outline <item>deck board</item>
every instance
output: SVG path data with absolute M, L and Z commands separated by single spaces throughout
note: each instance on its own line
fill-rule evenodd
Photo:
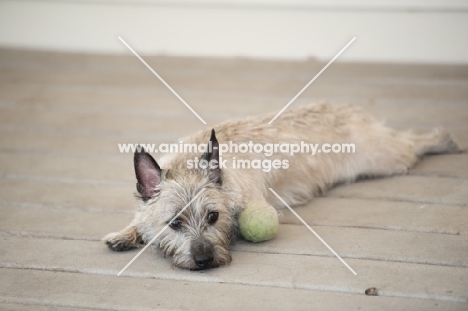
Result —
M 355 277 L 287 210 L 282 211 L 280 229 L 276 238 L 266 243 L 254 244 L 242 241 L 233 247 L 233 261 L 231 266 L 200 272 L 172 269 L 170 260 L 147 250 L 120 278 L 115 275 L 137 252 L 113 253 L 99 240 L 107 233 L 118 230 L 130 222 L 135 206 L 132 154 L 118 154 L 117 143 L 155 143 L 170 142 L 204 127 L 134 56 L 89 55 L 0 49 L 0 302 L 2 310 L 64 310 L 214 309 L 381 310 L 395 309 L 432 310 L 466 310 L 468 303 L 468 223 L 468 157 L 466 153 L 427 157 L 404 176 L 363 181 L 349 185 L 342 185 L 296 210 L 359 274 Z M 453 132 L 462 147 L 468 150 L 468 66 L 349 64 L 337 62 L 332 65 L 293 105 L 325 100 L 334 103 L 356 103 L 393 127 L 426 130 L 442 126 Z M 313 61 L 299 62 L 170 57 L 159 56 L 146 59 L 211 126 L 224 120 L 281 109 L 324 65 Z M 371 286 L 378 289 L 378 297 L 365 296 L 364 291 Z
M 263 253 L 239 251 L 232 251 L 233 261 L 229 266 L 200 272 L 195 272 L 179 269 L 172 269 L 170 260 L 154 254 L 150 251 L 143 253 L 121 276 L 152 278 L 167 280 L 194 281 L 208 283 L 241 284 L 282 288 L 294 288 L 358 294 L 370 287 L 380 288 L 380 296 L 415 298 L 466 302 L 468 298 L 464 281 L 468 275 L 466 268 L 441 265 L 421 264 L 377 260 L 346 258 L 348 264 L 359 273 L 355 277 L 333 256 L 314 256 L 265 252 Z M 64 271 L 91 274 L 116 275 L 137 252 L 133 251 L 123 253 L 110 253 L 111 251 L 102 247 L 102 243 L 94 241 L 25 238 L 17 237 L 3 237 L 2 267 L 9 268 L 36 269 L 50 271 Z M 325 251 L 325 246 L 316 244 Z
M 79 307 L 87 309 L 121 310 L 180 309 L 190 307 L 190 309 L 236 310 L 243 309 L 257 309 L 280 310 L 294 308 L 305 310 L 318 306 L 323 310 L 345 309 L 350 310 L 385 310 L 389 307 L 413 308 L 423 310 L 464 310 L 465 304 L 448 301 L 437 301 L 421 299 L 412 299 L 400 297 L 368 297 L 361 295 L 323 291 L 313 291 L 300 289 L 282 288 L 236 284 L 216 284 L 217 299 L 206 308 L 206 297 L 197 293 L 213 292 L 213 285 L 205 282 L 158 280 L 150 278 L 131 278 L 127 277 L 119 278 L 107 275 L 60 272 L 60 278 L 57 278 L 57 272 L 34 270 L 30 271 L 19 269 L 2 269 L 9 286 L 5 286 L 6 282 L 1 283 L 0 295 L 8 297 L 2 299 L 11 303 L 26 303 L 32 306 L 43 305 L 48 309 L 52 307 Z M 139 288 L 134 292 L 130 289 Z M 59 287 L 61 292 L 56 292 Z M 190 302 L 186 303 L 189 296 Z

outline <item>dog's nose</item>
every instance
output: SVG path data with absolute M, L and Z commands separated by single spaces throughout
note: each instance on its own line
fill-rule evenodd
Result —
M 195 254 L 194 257 L 195 264 L 200 268 L 203 269 L 209 268 L 213 261 L 214 257 L 212 253 L 204 253 L 200 254 Z

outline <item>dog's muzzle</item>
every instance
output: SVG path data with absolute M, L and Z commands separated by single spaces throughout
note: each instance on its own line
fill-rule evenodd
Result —
M 194 255 L 194 260 L 196 265 L 201 269 L 205 269 L 210 267 L 213 261 L 214 257 L 212 251 L 211 253 L 197 254 Z
M 191 253 L 192 253 L 194 261 L 197 267 L 201 269 L 205 269 L 210 268 L 213 262 L 214 258 L 213 246 L 209 243 L 205 242 L 206 243 L 195 243 L 192 247 Z

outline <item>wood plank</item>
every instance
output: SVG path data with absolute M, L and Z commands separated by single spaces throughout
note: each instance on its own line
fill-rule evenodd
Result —
M 311 225 L 320 225 L 369 228 L 456 234 L 462 234 L 467 231 L 466 218 L 468 211 L 464 203 L 457 205 L 448 205 L 428 203 L 403 202 L 404 198 L 400 197 L 400 202 L 395 200 L 391 195 L 397 195 L 392 192 L 385 192 L 386 197 L 370 197 L 365 190 L 346 199 L 341 199 L 336 197 L 316 198 L 304 207 L 295 207 L 299 214 Z M 122 184 L 94 183 L 81 180 L 81 184 L 75 180 L 36 180 L 19 178 L 15 180 L 1 180 L 0 195 L 4 204 L 26 204 L 26 206 L 47 206 L 58 209 L 75 209 L 93 211 L 124 212 L 133 212 L 137 203 L 133 195 L 135 191 L 134 183 Z M 284 210 L 283 222 L 294 224 L 299 222 L 288 212 Z M 349 185 L 342 188 L 353 187 Z M 360 195 L 365 199 L 359 199 Z
M 426 175 L 433 175 L 446 177 L 451 176 L 461 177 L 466 178 L 468 177 L 468 154 L 464 153 L 462 154 L 442 155 L 432 156 L 428 156 L 424 158 L 424 160 L 419 162 L 414 168 L 410 170 L 409 174 Z
M 297 310 L 309 310 L 312 306 L 321 310 L 334 310 L 338 309 L 355 310 L 387 310 L 389 306 L 407 309 L 430 310 L 462 310 L 467 306 L 463 303 L 394 297 L 374 297 L 358 294 L 336 293 L 288 288 L 273 288 L 236 284 L 208 283 L 188 281 L 179 282 L 144 278 L 133 278 L 102 275 L 91 275 L 76 273 L 10 269 L 2 269 L 2 275 L 5 281 L 0 283 L 0 301 L 28 304 L 38 310 L 47 309 L 67 310 L 69 308 L 85 308 L 107 310 L 126 310 L 167 309 L 240 310 L 262 309 L 273 310 L 284 310 L 293 307 Z M 207 299 L 207 293 L 216 293 L 216 299 Z
M 181 71 L 185 74 L 196 71 L 203 71 L 205 75 L 211 72 L 221 72 L 226 75 L 245 74 L 259 74 L 268 77 L 279 75 L 305 75 L 314 74 L 322 69 L 325 64 L 311 59 L 304 61 L 263 60 L 244 58 L 222 58 L 150 56 L 143 55 L 144 59 L 155 69 L 161 71 Z M 0 53 L 0 68 L 19 69 L 52 70 L 86 72 L 128 72 L 132 73 L 148 71 L 133 55 L 113 55 L 64 53 L 48 51 L 32 51 L 1 48 Z M 336 62 L 326 70 L 326 74 L 333 77 L 341 77 L 352 79 L 363 77 L 371 79 L 384 78 L 417 79 L 434 80 L 451 79 L 464 80 L 468 79 L 467 65 L 439 65 L 417 64 L 348 63 Z
M 118 145 L 120 143 L 154 143 L 159 145 L 161 143 L 172 143 L 176 141 L 179 136 L 173 133 L 159 133 L 155 132 L 150 134 L 138 133 L 127 131 L 119 133 L 114 132 L 102 131 L 98 133 L 81 129 L 74 130 L 68 130 L 57 128 L 42 128 L 22 126 L 4 127 L 0 124 L 0 148 L 7 152 L 21 151 L 27 153 L 51 154 L 64 155 L 77 155 L 84 156 L 103 155 L 120 156 Z
M 59 181 L 55 180 L 31 180 L 21 179 L 7 181 L 0 179 L 0 197 L 5 202 L 23 202 L 44 205 L 49 205 L 58 208 L 68 208 L 101 211 L 134 211 L 137 203 L 134 194 L 136 191 L 134 183 L 122 184 L 108 184 L 83 181 L 80 184 L 75 181 L 63 180 Z
M 464 236 L 414 232 L 407 232 L 358 228 L 352 228 L 317 226 L 313 229 L 344 259 L 364 259 L 380 261 L 393 262 L 425 264 L 468 268 L 466 257 L 468 250 L 468 236 Z M 254 244 L 246 242 L 239 243 L 233 250 L 251 252 L 281 254 L 308 255 L 332 257 L 331 252 L 320 244 L 319 240 L 302 225 L 281 225 L 276 238 L 265 243 Z
M 85 90 L 74 90 L 52 89 L 40 87 L 12 85 L 6 86 L 0 85 L 0 105 L 2 109 L 22 108 L 31 111 L 43 111 L 52 110 L 70 112 L 148 116 L 159 118 L 178 116 L 182 119 L 191 119 L 193 115 L 172 93 L 151 91 L 122 92 L 118 89 L 108 92 Z M 248 96 L 242 93 L 223 93 L 215 90 L 208 92 L 197 91 L 193 92 L 182 92 L 178 91 L 181 95 L 192 108 L 200 113 L 210 123 L 218 122 L 230 118 L 258 114 L 280 109 L 293 97 L 289 95 L 281 96 L 272 96 L 268 94 Z M 296 101 L 306 103 L 318 100 L 312 98 L 304 97 Z M 339 102 L 339 98 L 334 101 Z
M 465 259 L 468 248 L 468 235 L 456 235 L 359 228 L 320 226 L 314 226 L 316 232 L 336 250 L 344 258 L 379 260 L 412 263 L 443 265 L 458 267 L 468 267 L 468 263 Z M 0 210 L 3 216 L 0 220 L 0 231 L 8 235 L 92 240 L 97 241 L 107 234 L 124 228 L 132 220 L 132 215 L 119 213 L 92 212 L 35 207 L 13 206 L 1 206 Z M 268 242 L 255 244 L 241 241 L 232 249 L 239 251 L 266 253 L 324 256 L 333 256 L 330 252 L 322 246 L 318 240 L 302 225 L 281 224 L 276 237 Z M 80 219 L 79 224 L 75 219 Z
M 73 112 L 80 112 L 108 114 L 147 115 L 156 117 L 177 116 L 187 118 L 192 116 L 191 112 L 169 91 L 163 91 L 135 89 L 124 92 L 117 88 L 106 91 L 102 89 L 68 89 L 52 88 L 30 85 L 0 85 L 0 108 L 22 108 L 41 111 L 53 110 Z M 228 93 L 212 89 L 208 92 L 200 91 L 178 91 L 181 95 L 194 109 L 208 118 L 222 117 L 223 119 L 258 114 L 281 109 L 291 99 L 294 94 L 287 94 L 280 96 L 274 96 L 268 93 L 256 94 L 246 94 L 242 92 Z M 357 104 L 368 101 L 368 99 L 357 98 L 353 99 L 349 96 L 345 98 L 335 97 L 333 93 L 326 96 L 331 102 L 338 103 L 352 102 Z M 304 104 L 312 102 L 323 101 L 324 98 L 303 95 L 294 102 L 298 104 Z
M 245 252 L 233 252 L 233 261 L 230 266 L 202 271 L 197 273 L 180 269 L 171 269 L 171 261 L 145 251 L 123 275 L 127 276 L 153 278 L 171 280 L 251 285 L 281 288 L 294 288 L 358 294 L 370 287 L 377 287 L 381 296 L 396 297 L 418 298 L 467 303 L 466 280 L 468 276 L 468 269 L 453 267 L 367 260 L 347 259 L 348 264 L 359 273 L 355 276 L 334 257 L 323 257 L 285 254 L 265 254 Z M 94 274 L 116 275 L 136 253 L 135 251 L 120 253 L 110 251 L 100 242 L 38 239 L 10 237 L 5 237 L 1 240 L 2 248 L 0 255 L 0 267 L 11 268 L 50 270 Z
M 69 125 L 65 122 L 72 122 L 69 127 L 76 127 L 77 122 L 82 128 L 90 128 L 89 124 L 99 122 L 101 126 L 97 129 L 113 129 L 124 124 L 126 128 L 141 131 L 149 129 L 155 131 L 164 125 L 169 132 L 173 126 L 181 127 L 184 123 L 197 123 L 198 121 L 181 103 L 174 103 L 169 106 L 162 107 L 154 104 L 143 108 L 133 104 L 134 99 L 122 104 L 120 109 L 115 102 L 104 104 L 91 106 L 63 104 L 8 104 L 0 105 L 4 124 L 17 124 L 16 119 L 29 125 Z M 429 128 L 440 126 L 455 127 L 465 127 L 468 116 L 468 106 L 457 102 L 443 104 L 431 103 L 407 104 L 403 102 L 400 104 L 378 105 L 362 103 L 360 105 L 378 120 L 382 120 L 391 126 L 396 125 L 405 126 L 409 128 L 425 126 Z M 215 124 L 230 119 L 260 114 L 270 113 L 280 109 L 284 102 L 274 105 L 270 102 L 263 104 L 254 100 L 232 103 L 227 103 L 225 109 L 219 101 L 213 100 L 204 102 L 204 108 L 198 111 L 211 122 Z M 294 107 L 299 107 L 308 103 L 303 100 L 296 103 Z M 109 127 L 106 121 L 110 119 L 115 119 L 115 124 Z M 254 106 L 255 108 L 242 109 L 246 106 Z M 140 120 L 140 125 L 131 120 Z M 60 119 L 55 121 L 54 117 Z M 189 132 L 189 128 L 185 132 Z
M 100 211 L 86 211 L 75 209 L 63 209 L 31 204 L 0 204 L 0 210 L 3 216 L 0 220 L 0 230 L 3 235 L 11 235 L 70 239 L 78 239 L 100 241 L 107 233 L 118 231 L 128 225 L 133 218 L 133 213 L 123 213 Z
M 422 204 L 418 203 L 360 199 L 356 198 L 345 198 L 324 197 L 313 200 L 305 206 L 295 207 L 296 212 L 311 226 L 332 226 L 366 228 L 373 228 L 380 229 L 435 233 L 454 234 L 466 234 L 468 229 L 468 225 L 465 220 L 468 216 L 468 210 L 466 206 L 458 205 L 446 205 L 427 203 Z M 295 224 L 301 224 L 297 218 L 285 209 L 281 218 L 282 223 Z
M 363 98 L 367 97 L 376 98 L 424 98 L 460 100 L 468 97 L 468 91 L 465 85 L 438 84 L 434 85 L 412 84 L 367 85 L 348 82 L 322 82 L 314 83 L 313 87 L 305 91 L 303 95 L 318 97 L 329 96 L 333 94 L 337 97 L 359 97 Z M 179 81 L 179 79 L 165 81 L 183 95 L 192 92 L 203 92 L 207 93 L 212 91 L 235 94 L 241 91 L 244 95 L 255 96 L 266 94 L 270 96 L 283 96 L 287 95 L 291 98 L 295 96 L 299 90 L 303 88 L 306 83 L 285 84 L 281 82 L 271 83 L 254 83 L 250 82 L 242 83 L 225 81 L 220 78 L 197 83 L 197 79 L 186 81 Z M 169 94 L 167 90 L 156 81 L 143 85 L 128 86 L 114 83 L 109 86 L 98 86 L 74 83 L 70 84 L 57 84 L 23 83 L 20 87 L 31 88 L 40 88 L 59 89 L 63 91 L 96 92 L 142 93 L 141 92 L 156 94 L 162 92 Z M 2 84 L 7 87 L 19 84 L 11 81 L 4 81 Z M 145 81 L 157 79 L 149 77 Z
M 119 68 L 111 68 L 104 70 L 93 68 L 86 70 L 67 70 L 52 68 L 38 68 L 38 66 L 12 66 L 8 64 L 0 64 L 0 81 L 7 83 L 33 83 L 61 85 L 65 84 L 133 86 L 154 86 L 164 90 L 164 85 L 159 82 L 147 68 L 136 62 L 135 67 L 124 71 Z M 191 69 L 173 70 L 154 67 L 165 80 L 173 82 L 179 81 L 180 85 L 186 85 L 194 83 L 193 86 L 205 88 L 210 85 L 221 86 L 221 81 L 232 86 L 225 85 L 223 89 L 238 85 L 249 85 L 245 82 L 255 82 L 257 88 L 263 86 L 280 84 L 284 86 L 293 85 L 298 83 L 305 84 L 322 68 L 317 65 L 307 71 L 291 72 L 276 72 L 254 71 L 242 69 L 237 69 L 233 71 L 220 71 L 201 68 L 197 70 Z M 367 66 L 347 65 L 354 68 L 355 72 L 345 71 L 342 64 L 335 64 L 334 70 L 328 70 L 314 83 L 320 83 L 383 85 L 434 85 L 439 86 L 449 84 L 453 87 L 467 85 L 468 79 L 451 78 L 439 79 L 433 79 L 425 77 L 410 77 L 400 74 L 392 77 L 374 73 L 363 76 L 361 70 Z M 252 89 L 250 85 L 246 90 Z
M 101 155 L 120 156 L 118 148 L 118 143 L 155 143 L 155 144 L 176 142 L 180 136 L 175 133 L 165 132 L 161 133 L 157 132 L 147 133 L 140 132 L 126 131 L 120 133 L 104 131 L 99 131 L 75 130 L 55 128 L 16 126 L 4 126 L 0 125 L 0 150 L 4 152 L 10 152 L 14 153 L 23 152 L 33 154 L 47 154 L 88 156 Z M 459 130 L 455 129 L 451 131 L 462 149 L 468 150 L 468 129 L 464 130 Z
M 49 304 L 46 304 L 42 301 L 37 301 L 35 304 L 31 299 L 22 299 L 7 297 L 0 297 L 0 301 L 2 304 L 2 310 L 7 311 L 20 311 L 27 310 L 33 308 L 34 310 L 41 311 L 53 310 L 58 311 L 71 311 L 76 310 L 77 307 L 68 307 Z M 80 307 L 80 309 L 85 310 L 89 308 L 84 308 Z M 25 300 L 30 300 L 26 302 Z
M 326 196 L 348 198 L 358 198 L 381 199 L 399 201 L 409 201 L 423 203 L 432 203 L 462 205 L 466 206 L 468 201 L 468 180 L 453 178 L 425 176 L 394 176 L 396 177 L 369 180 L 351 184 L 336 187 L 326 194 Z
M 106 180 L 111 181 L 116 181 L 135 182 L 132 152 L 106 156 L 102 155 L 83 155 L 44 153 L 24 153 L 0 150 L 0 173 L 7 175 L 16 175 L 84 179 L 100 181 Z M 410 170 L 409 174 L 413 175 L 434 176 L 455 177 L 464 178 L 468 177 L 468 154 L 455 154 L 451 155 L 430 156 L 418 163 L 414 169 Z M 152 154 L 157 159 L 162 154 Z M 80 166 L 79 170 L 73 169 Z
M 3 110 L 0 116 L 0 121 L 3 127 L 10 126 L 17 126 L 26 124 L 30 127 L 41 127 L 41 126 L 79 131 L 86 130 L 99 135 L 99 131 L 113 132 L 117 135 L 125 132 L 125 127 L 132 131 L 143 132 L 147 138 L 151 133 L 166 132 L 176 133 L 179 137 L 206 128 L 197 118 L 187 119 L 182 123 L 178 117 L 172 118 L 167 117 L 156 122 L 153 116 L 149 117 L 131 115 L 127 116 L 121 115 L 105 115 L 81 113 L 65 113 L 53 111 L 47 112 L 38 111 L 34 113 L 26 113 L 15 110 Z
M 3 152 L 0 151 L 0 171 L 5 179 L 5 175 L 16 176 L 20 175 L 25 176 L 64 178 L 69 178 L 102 181 L 121 181 L 133 183 L 136 180 L 133 165 L 133 153 L 118 154 L 110 156 L 88 155 L 79 155 L 35 154 Z M 81 168 L 78 170 L 74 168 Z

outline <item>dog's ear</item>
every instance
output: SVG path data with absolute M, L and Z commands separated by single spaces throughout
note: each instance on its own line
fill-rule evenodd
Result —
M 146 152 L 146 151 L 143 147 L 139 146 L 135 152 L 134 157 L 134 165 L 137 182 L 136 187 L 144 202 L 148 200 L 155 195 L 159 194 L 159 190 L 157 187 L 161 181 L 161 170 L 159 166 L 152 156 Z
M 216 137 L 214 128 L 213 130 L 212 128 L 210 140 L 207 147 L 206 151 L 202 157 L 202 160 L 206 160 L 209 164 L 208 168 L 203 168 L 207 173 L 207 175 L 211 182 L 218 183 L 216 184 L 221 184 L 221 170 L 219 164 L 219 144 Z M 211 149 L 210 147 L 211 144 Z

